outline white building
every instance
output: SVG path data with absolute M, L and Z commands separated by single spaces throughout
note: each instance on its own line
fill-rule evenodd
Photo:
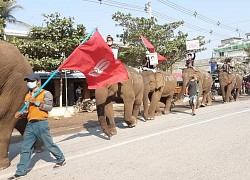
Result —
M 243 59 L 248 56 L 247 52 L 243 50 L 246 48 L 250 48 L 250 39 L 248 39 L 248 36 L 250 36 L 250 34 L 246 34 L 247 36 L 247 38 L 246 39 L 237 37 L 228 38 L 228 39 L 221 40 L 221 45 L 213 49 L 213 53 L 215 58 L 227 58 L 225 57 L 239 58 Z
M 4 38 L 5 40 L 11 38 L 11 37 L 24 38 L 28 38 L 28 36 L 29 32 L 24 30 L 18 30 L 8 29 L 4 29 Z

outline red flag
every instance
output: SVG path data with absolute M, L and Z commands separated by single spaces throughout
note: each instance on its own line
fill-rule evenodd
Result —
M 151 53 L 155 52 L 155 48 L 154 47 L 144 36 L 140 35 L 141 38 L 144 44 L 148 49 Z
M 168 60 L 166 58 L 158 53 L 157 54 L 158 60 L 160 62 L 164 62 L 162 61 Z
M 155 52 L 155 48 L 154 47 L 144 36 L 140 35 L 141 38 L 145 46 L 146 46 L 150 53 L 154 53 Z M 158 53 L 157 52 L 158 61 L 161 62 L 165 61 L 167 59 L 161 55 Z
M 67 59 L 63 64 L 59 66 L 58 70 L 77 70 L 82 72 L 86 77 L 89 89 L 94 89 L 106 87 L 107 85 L 128 80 L 128 74 L 126 69 L 124 65 L 120 61 L 115 59 L 112 50 L 110 49 L 97 30 L 96 31 L 87 42 L 78 46 Z

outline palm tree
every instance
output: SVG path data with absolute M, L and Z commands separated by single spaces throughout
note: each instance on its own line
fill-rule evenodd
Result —
M 13 15 L 14 12 L 19 9 L 23 9 L 23 7 L 19 5 L 16 4 L 16 0 L 0 0 L 0 19 L 2 19 L 3 23 L 3 28 L 7 27 L 6 26 L 6 23 L 11 23 L 24 26 L 30 27 L 30 25 L 21 21 L 17 20 Z

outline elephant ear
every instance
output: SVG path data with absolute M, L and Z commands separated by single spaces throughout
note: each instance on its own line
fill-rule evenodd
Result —
M 161 87 L 164 87 L 165 85 L 165 76 L 161 73 L 157 72 L 155 76 L 156 80 L 156 87 L 157 89 Z

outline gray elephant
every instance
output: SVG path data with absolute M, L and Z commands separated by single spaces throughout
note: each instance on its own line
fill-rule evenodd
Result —
M 233 73 L 228 73 L 223 71 L 222 67 L 220 67 L 218 68 L 219 74 L 218 72 L 219 76 L 220 88 L 221 88 L 222 96 L 223 101 L 226 103 L 233 100 L 232 91 L 233 91 L 235 86 L 236 86 L 236 75 Z
M 110 85 L 105 88 L 97 89 L 95 90 L 95 94 L 97 111 L 98 119 L 100 124 L 103 131 L 109 138 L 117 133 L 114 119 L 114 115 L 112 101 L 120 102 L 124 102 L 124 120 L 128 125 L 130 127 L 134 127 L 137 121 L 137 117 L 139 113 L 142 102 L 143 92 L 143 80 L 141 75 L 131 67 L 126 66 L 127 72 L 128 70 L 129 79 L 126 81 Z
M 170 113 L 171 104 L 172 102 L 175 88 L 177 85 L 177 81 L 176 77 L 169 73 L 163 71 L 159 71 L 155 72 L 149 70 L 147 71 L 143 71 L 142 74 L 143 79 L 144 83 L 143 108 L 144 106 L 144 116 L 145 120 L 147 120 L 154 119 L 155 115 L 155 114 L 160 115 L 161 113 L 159 106 L 159 102 L 165 103 L 165 107 L 163 113 L 164 114 Z M 150 100 L 150 104 L 148 107 L 148 98 Z
M 206 103 L 208 105 L 212 105 L 212 100 L 210 94 L 211 89 L 212 85 L 212 75 L 207 72 L 203 70 L 196 67 L 197 68 L 188 67 L 190 68 L 184 68 L 182 71 L 183 84 L 181 92 L 176 99 L 177 100 L 185 93 L 186 87 L 187 84 L 191 76 L 195 75 L 197 77 L 199 89 L 199 94 L 196 106 L 196 108 L 199 108 L 200 106 L 205 107 Z M 202 101 L 200 103 L 199 98 L 202 97 Z
M 27 85 L 23 82 L 25 77 L 32 72 L 32 68 L 28 62 L 16 47 L 4 41 L 0 41 L 0 64 L 1 68 L 0 85 L 0 104 L 1 108 L 0 113 L 0 130 L 1 134 L 0 139 L 0 169 L 7 168 L 10 164 L 8 156 L 8 151 L 11 135 L 14 128 L 18 129 L 23 134 L 25 127 L 25 122 L 23 123 L 21 122 L 17 123 L 18 120 L 14 117 L 15 113 L 21 108 L 25 96 L 28 91 Z
M 240 95 L 241 89 L 242 88 L 243 76 L 239 74 L 235 73 L 234 73 L 236 77 L 236 82 L 232 92 L 233 99 L 236 100 L 234 101 L 238 100 L 238 99 Z

